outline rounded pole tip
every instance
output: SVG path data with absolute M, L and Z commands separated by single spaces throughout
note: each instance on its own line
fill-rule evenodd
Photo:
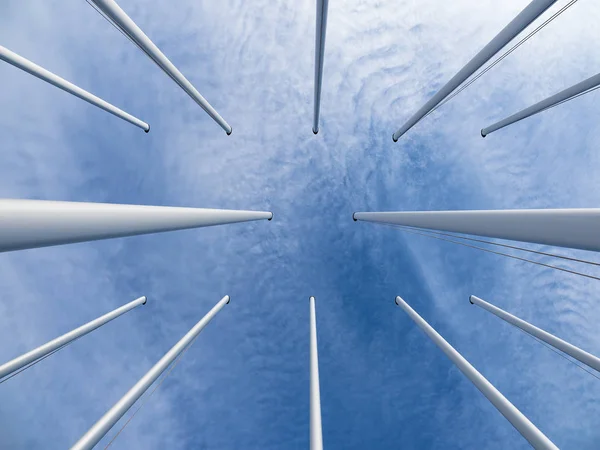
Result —
M 309 299 L 309 301 L 316 301 L 315 297 L 314 296 L 310 296 Z
M 397 305 L 399 306 L 400 305 L 400 301 L 402 301 L 402 300 L 400 296 L 396 296 L 395 299 L 396 306 Z
M 271 211 L 271 215 L 268 219 L 268 221 L 271 221 L 272 220 L 274 216 L 272 212 Z
M 472 300 L 473 296 L 474 295 L 470 295 L 469 298 L 469 302 L 472 304 L 474 304 Z
M 392 137 L 393 142 L 397 142 L 398 140 L 395 136 L 395 134 L 393 134 Z
M 148 125 L 148 128 L 144 130 L 145 133 L 149 133 L 150 129 L 150 125 Z
M 355 221 L 359 220 L 357 218 L 356 220 L 355 213 L 356 215 L 355 211 L 352 216 L 353 220 Z
M 231 298 L 228 294 L 227 296 L 226 294 L 227 300 L 226 304 L 229 304 L 231 300 Z
M 229 131 L 226 131 L 226 133 L 229 137 L 232 133 L 232 127 L 230 127 Z
M 147 302 L 147 298 L 146 296 L 142 296 L 143 300 L 144 299 L 142 303 L 142 305 L 145 305 Z
M 484 134 L 484 129 L 480 129 L 482 130 L 480 132 L 482 137 L 485 138 L 486 136 L 486 134 Z
M 313 128 L 312 130 L 314 135 L 317 135 L 319 130 L 318 129 L 316 130 Z

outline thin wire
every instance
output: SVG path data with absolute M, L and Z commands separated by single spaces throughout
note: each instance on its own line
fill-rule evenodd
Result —
M 429 115 L 466 89 L 509 55 L 515 50 L 540 31 L 560 15 L 578 1 L 576 0 L 571 0 L 571 1 L 522 39 L 516 44 L 504 53 L 493 62 L 474 77 L 447 97 L 424 116 L 425 118 Z
M 600 281 L 600 278 L 590 275 L 575 271 L 539 262 L 500 252 L 495 251 L 481 247 L 475 246 L 460 242 L 428 234 L 421 233 L 407 229 L 401 226 L 397 226 L 390 224 L 385 224 L 381 223 L 382 225 L 386 225 L 401 229 L 406 232 L 432 238 L 456 244 L 490 253 L 518 260 L 553 269 L 599 281 Z
M 520 328 L 510 322 L 506 322 L 517 329 L 526 335 L 532 338 L 560 356 L 573 364 L 586 372 L 600 381 L 600 377 L 583 366 L 579 364 L 572 359 L 568 357 L 564 354 L 540 339 L 526 332 Z
M 483 243 L 496 246 L 513 249 L 526 252 L 562 259 L 575 262 L 587 264 L 595 266 L 600 266 L 600 263 L 556 254 L 544 252 L 526 248 L 479 239 L 471 238 L 454 234 L 440 232 L 431 230 L 419 229 L 409 226 L 397 225 L 398 227 L 421 231 L 425 233 L 429 233 L 475 242 Z
M 5 382 L 26 370 L 47 358 L 60 350 L 65 347 L 79 339 L 79 337 L 69 342 L 64 344 L 51 352 L 38 359 L 33 361 L 10 375 L 0 380 L 0 384 Z
M 146 396 L 138 407 L 134 412 L 128 419 L 105 447 L 104 450 L 108 449 L 140 410 L 147 402 L 154 393 L 162 384 L 170 374 L 177 365 L 183 356 L 189 349 L 194 343 L 198 336 L 196 336 L 177 358 L 162 378 L 156 385 L 152 391 Z
M 116 24 L 106 15 L 93 3 L 89 0 L 85 1 L 100 15 L 109 23 L 123 35 L 128 39 L 141 50 L 143 51 L 143 49 L 132 39 L 130 35 L 123 30 Z

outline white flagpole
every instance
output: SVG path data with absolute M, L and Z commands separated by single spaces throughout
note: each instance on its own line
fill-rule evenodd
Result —
M 399 129 L 392 136 L 394 142 L 395 142 L 458 87 L 480 68 L 513 39 L 551 6 L 557 1 L 555 0 L 534 0 L 524 9 L 497 35 L 478 53 L 445 85 L 429 100 Z
M 113 204 L 33 200 L 0 199 L 0 252 L 17 250 L 129 236 L 178 230 L 272 218 L 272 212 L 258 211 L 229 210 Z
M 119 6 L 114 0 L 91 0 L 106 17 L 107 17 L 143 51 L 170 77 L 214 120 L 225 130 L 229 136 L 232 132 L 232 128 L 172 63 L 148 37 Z
M 310 450 L 323 450 L 322 427 L 321 414 L 319 375 L 318 362 L 318 350 L 316 324 L 315 297 L 311 296 L 309 300 L 310 306 Z
M 317 134 L 319 130 L 319 122 L 321 95 L 325 45 L 327 21 L 328 4 L 328 0 L 317 0 L 316 32 L 315 53 L 315 75 L 314 100 L 313 134 Z
M 533 336 L 543 341 L 561 351 L 571 356 L 586 365 L 597 371 L 600 371 L 600 358 L 593 355 L 555 336 L 489 303 L 472 294 L 469 300 L 471 304 L 476 305 L 490 312 L 505 321 L 519 328 Z
M 1 379 L 15 372 L 80 337 L 85 335 L 142 304 L 146 304 L 146 297 L 143 296 L 110 312 L 77 328 L 42 345 L 4 364 L 0 365 L 0 379 Z
M 178 342 L 106 413 L 71 447 L 71 450 L 90 450 L 96 445 L 127 411 L 161 375 L 167 368 L 192 342 L 219 311 L 230 301 L 230 297 L 226 295 Z
M 353 216 L 354 220 L 394 224 L 404 226 L 445 231 L 563 247 L 595 251 L 600 251 L 600 209 L 591 208 L 587 209 L 550 209 L 442 211 L 394 212 L 356 212 Z
M 600 73 L 593 76 L 564 90 L 541 101 L 510 116 L 489 126 L 482 129 L 481 132 L 482 137 L 486 137 L 488 134 L 536 114 L 584 93 L 599 86 L 600 86 Z
M 457 367 L 512 425 L 535 449 L 552 450 L 558 450 L 558 447 L 551 442 L 545 435 L 482 375 L 456 350 L 419 315 L 398 295 L 395 300 L 396 304 L 402 308 L 409 316 L 427 335 L 446 355 Z
M 88 92 L 47 70 L 0 45 L 0 59 L 26 72 L 61 89 L 126 121 L 144 130 L 147 133 L 151 127 L 146 123 L 111 104 Z

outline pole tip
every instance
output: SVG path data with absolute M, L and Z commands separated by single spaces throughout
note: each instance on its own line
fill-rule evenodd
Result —
M 355 221 L 359 220 L 357 218 L 356 220 L 355 213 L 356 215 L 355 211 L 352 216 L 353 220 Z
M 229 304 L 231 300 L 231 298 L 228 294 L 227 296 L 226 294 L 227 300 L 226 304 Z
M 271 221 L 272 220 L 274 216 L 272 212 L 270 213 L 271 215 L 268 219 L 268 221 Z
M 399 306 L 400 305 L 400 301 L 402 301 L 402 300 L 400 296 L 396 296 L 395 299 L 396 306 L 397 305 Z
M 486 134 L 484 134 L 484 130 L 482 128 L 480 132 L 482 137 L 485 138 L 486 136 Z
M 310 296 L 309 299 L 309 301 L 316 301 L 315 297 L 314 296 Z
M 142 305 L 145 305 L 147 302 L 147 298 L 146 296 L 142 296 L 142 297 L 144 300 L 142 303 Z
M 232 127 L 230 127 L 229 131 L 226 131 L 226 133 L 229 137 L 232 133 Z
M 474 304 L 472 300 L 473 296 L 474 295 L 470 295 L 469 298 L 469 302 L 472 304 Z
M 395 136 L 395 134 L 393 134 L 392 137 L 393 142 L 397 142 L 398 140 Z
M 148 125 L 148 129 L 145 129 L 144 131 L 145 133 L 149 133 L 150 129 L 150 125 Z
M 319 130 L 318 129 L 316 130 L 313 128 L 312 130 L 314 135 L 317 135 Z

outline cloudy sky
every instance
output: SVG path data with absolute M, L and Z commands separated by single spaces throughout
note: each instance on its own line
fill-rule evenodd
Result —
M 0 360 L 6 361 L 139 296 L 148 295 L 148 303 L 101 328 L 0 386 L 0 448 L 67 449 L 226 293 L 233 299 L 203 332 L 176 369 L 115 442 L 114 449 L 308 449 L 308 296 L 316 296 L 325 448 L 350 449 L 526 449 L 529 445 L 392 301 L 399 294 L 562 449 L 598 449 L 600 384 L 597 380 L 498 319 L 468 303 L 473 293 L 595 354 L 600 354 L 596 282 L 376 225 L 351 221 L 353 211 L 390 210 L 597 207 L 600 203 L 598 133 L 600 93 L 593 93 L 481 139 L 480 128 L 598 72 L 599 3 L 579 2 L 458 97 L 427 118 L 394 144 L 390 134 L 526 5 L 527 0 L 387 1 L 330 1 L 319 136 L 312 134 L 315 1 L 211 1 L 149 2 L 121 0 L 120 5 L 234 128 L 229 137 L 170 79 L 83 0 L 53 1 L 5 0 L 0 2 L 0 44 L 150 123 L 149 134 L 4 63 L 0 64 L 0 197 L 265 210 L 274 211 L 274 220 L 1 254 L 0 263 Z M 593 254 L 562 250 L 566 254 L 599 259 Z M 544 17 L 567 3 L 560 0 Z M 118 428 L 97 447 L 103 449 Z

